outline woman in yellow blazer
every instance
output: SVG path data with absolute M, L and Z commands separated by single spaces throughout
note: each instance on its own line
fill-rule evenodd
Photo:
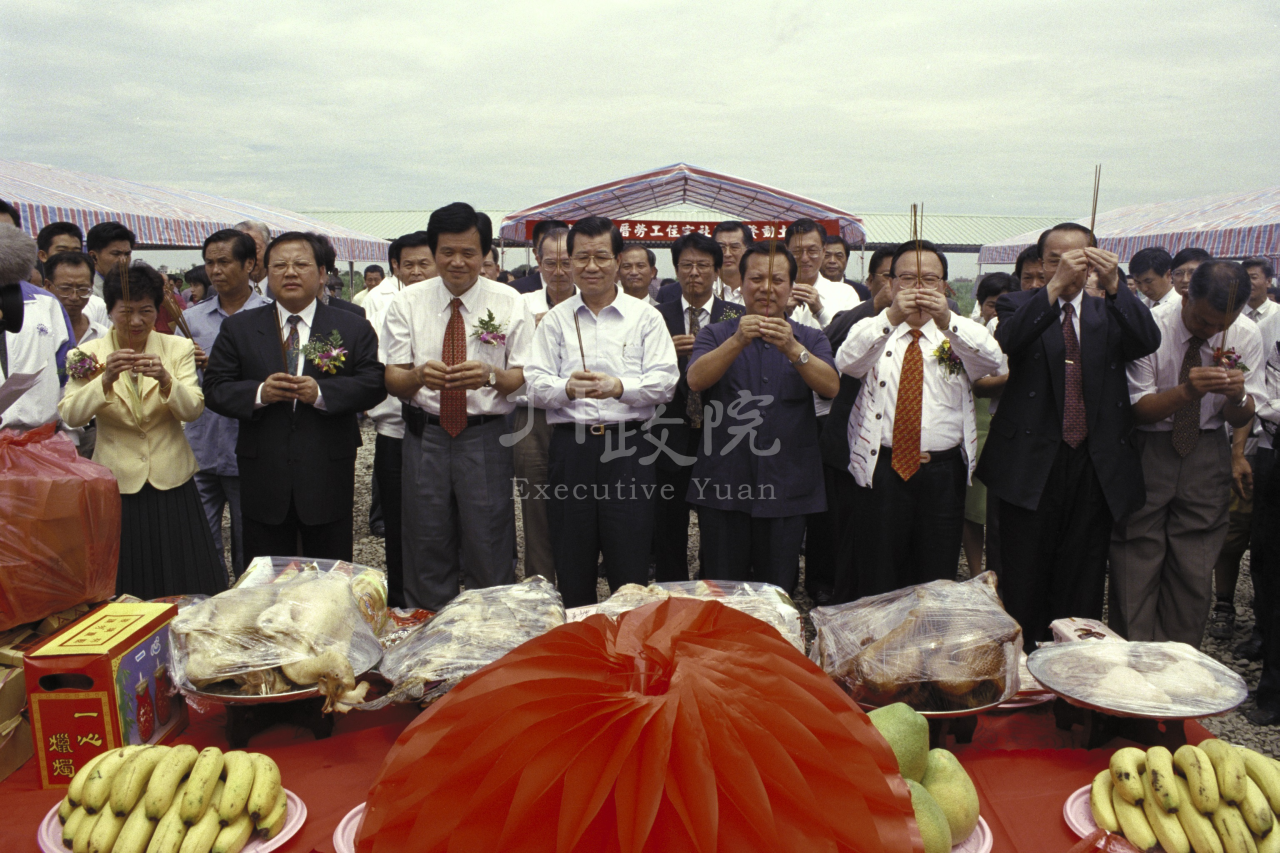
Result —
M 197 465 L 181 424 L 199 417 L 205 406 L 195 369 L 193 342 L 153 331 L 165 291 L 163 277 L 149 266 L 113 269 L 104 282 L 104 297 L 114 328 L 107 337 L 85 343 L 67 356 L 69 379 L 58 411 L 68 426 L 81 427 L 96 417 L 98 433 L 93 459 L 113 470 L 122 496 L 121 546 L 116 590 L 145 599 L 188 593 L 214 594 L 227 588 L 227 576 L 215 552 L 212 536 L 193 480 Z

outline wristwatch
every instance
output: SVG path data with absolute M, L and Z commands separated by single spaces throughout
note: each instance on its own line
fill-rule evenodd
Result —
M 489 387 L 491 388 L 496 386 L 496 372 L 492 370 L 489 373 L 487 382 L 486 382 L 484 387 Z
M 795 360 L 790 363 L 794 366 L 802 366 L 808 364 L 810 355 L 807 349 L 802 349 L 801 353 Z

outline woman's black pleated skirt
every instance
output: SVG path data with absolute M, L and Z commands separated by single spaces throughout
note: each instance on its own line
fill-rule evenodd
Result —
M 215 594 L 228 588 L 228 579 L 223 563 L 216 553 L 211 531 L 193 479 L 189 479 L 185 484 L 169 490 L 159 490 L 147 483 L 135 494 L 122 494 L 121 543 L 116 590 L 146 600 L 164 596 L 187 594 Z

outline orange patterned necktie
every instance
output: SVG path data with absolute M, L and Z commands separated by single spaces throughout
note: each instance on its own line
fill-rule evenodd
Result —
M 913 337 L 904 354 L 898 388 L 893 431 L 893 458 L 892 467 L 906 482 L 920 469 L 921 459 L 920 447 L 921 439 L 923 377 L 923 356 L 919 342 L 923 332 L 914 328 L 909 334 Z
M 451 315 L 446 328 L 442 349 L 442 362 L 449 367 L 461 363 L 466 360 L 466 348 L 465 327 L 460 311 L 462 299 L 454 297 L 451 302 Z M 456 437 L 466 428 L 467 420 L 466 389 L 461 389 L 441 390 L 440 397 L 440 424 L 451 437 Z

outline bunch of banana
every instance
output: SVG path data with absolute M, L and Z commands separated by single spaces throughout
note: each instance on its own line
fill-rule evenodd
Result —
M 172 747 L 142 745 L 110 750 L 90 760 L 73 779 L 58 812 L 64 846 L 76 853 L 238 853 L 256 833 L 268 840 L 279 834 L 287 818 L 287 802 L 277 764 L 268 756 L 240 751 L 223 752 L 213 746 L 199 752 L 189 744 Z
M 1119 749 L 1111 758 L 1109 769 L 1099 772 L 1091 785 L 1090 806 L 1096 825 L 1110 832 L 1118 832 L 1140 850 L 1153 850 L 1157 845 L 1169 853 L 1280 853 L 1280 833 L 1276 814 L 1280 809 L 1280 762 L 1243 747 L 1238 747 L 1221 740 L 1207 740 L 1198 747 L 1184 744 L 1174 753 L 1159 745 L 1144 751 L 1133 747 Z

